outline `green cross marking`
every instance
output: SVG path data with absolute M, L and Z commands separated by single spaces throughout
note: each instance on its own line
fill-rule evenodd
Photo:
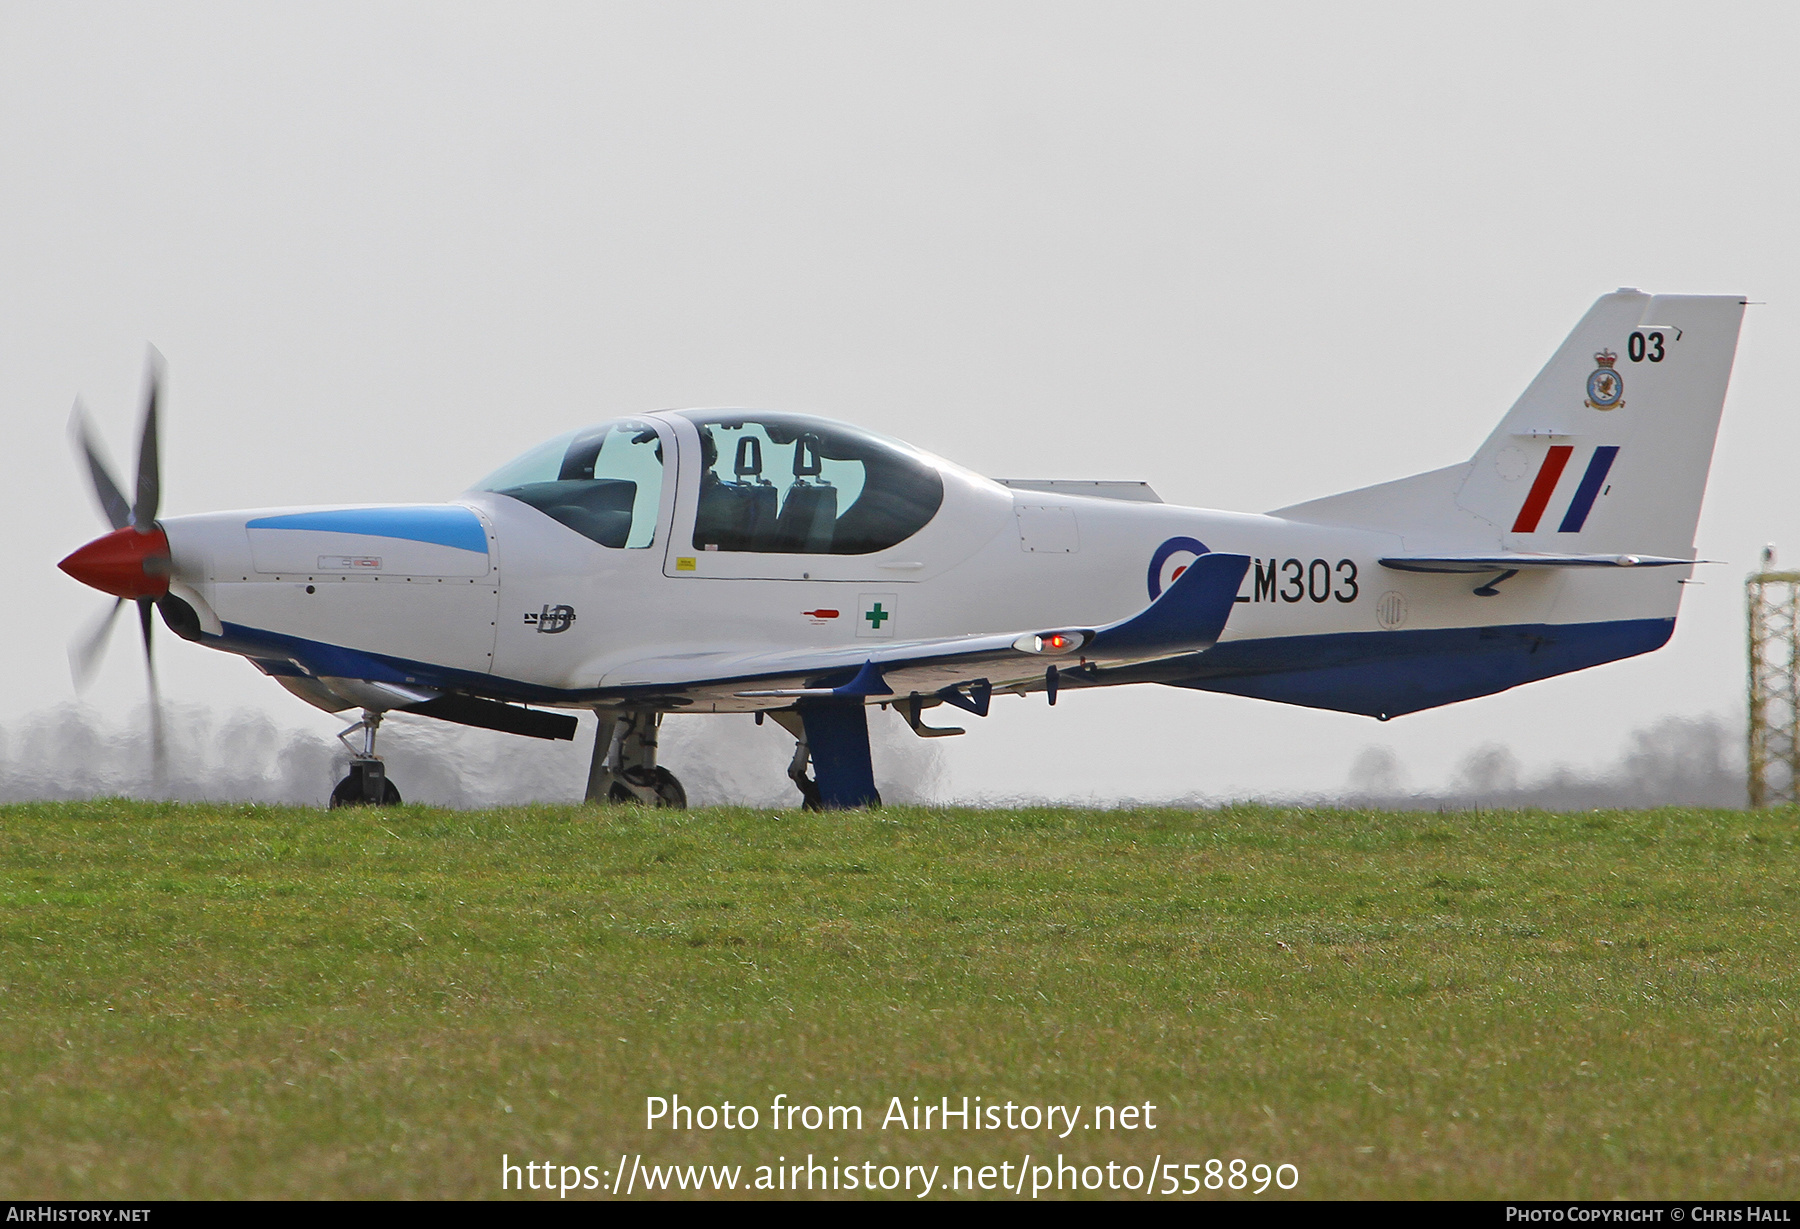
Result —
M 891 617 L 891 612 L 884 611 L 880 602 L 876 602 L 869 611 L 863 616 L 870 621 L 873 630 L 879 630 L 883 621 Z

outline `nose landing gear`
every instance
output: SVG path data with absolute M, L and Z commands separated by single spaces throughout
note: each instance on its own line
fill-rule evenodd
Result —
M 376 733 L 384 715 L 380 710 L 364 709 L 359 721 L 347 727 L 337 737 L 351 753 L 352 758 L 348 775 L 335 786 L 328 805 L 332 810 L 343 807 L 378 805 L 384 806 L 399 805 L 402 799 L 395 785 L 387 778 L 384 763 L 374 752 Z M 360 729 L 362 735 L 360 751 L 347 736 Z
M 658 730 L 663 715 L 652 710 L 625 710 L 615 718 L 609 738 L 606 732 L 607 713 L 600 712 L 601 726 L 596 741 L 585 798 L 590 802 L 637 802 L 646 805 L 684 809 L 688 806 L 684 788 L 674 775 L 656 763 Z

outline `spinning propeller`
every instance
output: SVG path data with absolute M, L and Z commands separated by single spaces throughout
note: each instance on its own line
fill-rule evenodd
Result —
M 167 537 L 155 521 L 161 496 L 157 415 L 163 366 L 159 355 L 152 349 L 147 372 L 143 425 L 138 458 L 135 501 L 127 501 L 100 451 L 86 409 L 78 399 L 69 420 L 72 438 L 88 469 L 94 493 L 112 530 L 69 555 L 58 566 L 74 579 L 115 597 L 114 605 L 69 645 L 71 668 L 78 690 L 90 682 L 100 663 L 117 617 L 128 600 L 137 602 L 149 687 L 152 751 L 156 772 L 160 778 L 163 760 L 160 703 L 153 657 L 152 608 L 169 591 L 170 549 Z

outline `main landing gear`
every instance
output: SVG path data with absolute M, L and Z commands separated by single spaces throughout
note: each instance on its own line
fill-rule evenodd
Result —
M 797 709 L 771 711 L 766 714 L 796 739 L 796 746 L 787 774 L 801 793 L 803 810 L 816 811 L 824 810 L 818 782 L 807 772 L 811 762 L 811 750 L 802 718 Z
M 674 775 L 656 763 L 658 730 L 663 714 L 650 710 L 626 710 L 618 714 L 608 736 L 605 711 L 600 713 L 601 726 L 597 736 L 586 792 L 586 802 L 635 802 L 652 806 L 686 809 L 687 799 L 682 785 Z
M 804 700 L 792 709 L 767 711 L 767 715 L 796 738 L 796 749 L 787 773 L 801 793 L 803 808 L 814 811 L 882 806 L 881 798 L 873 780 L 866 711 L 860 700 L 850 703 L 815 703 Z M 815 775 L 807 775 L 810 762 Z
M 364 709 L 360 720 L 339 733 L 338 738 L 352 754 L 349 773 L 332 791 L 329 808 L 376 805 L 386 806 L 399 805 L 402 799 L 395 785 L 387 778 L 384 762 L 374 753 L 376 734 L 383 717 L 382 711 Z M 347 736 L 359 730 L 363 733 L 360 751 Z

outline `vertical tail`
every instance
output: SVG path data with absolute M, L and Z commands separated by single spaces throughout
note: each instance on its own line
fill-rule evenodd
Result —
M 1319 523 L 1351 524 L 1399 532 L 1412 543 L 1560 553 L 1631 553 L 1689 557 L 1745 305 L 1742 296 L 1654 296 L 1630 289 L 1599 298 L 1468 463 L 1279 510 L 1276 515 Z
M 1630 552 L 1681 557 L 1690 554 L 1745 305 L 1741 296 L 1657 296 L 1623 290 L 1599 299 L 1476 454 L 1454 502 L 1504 533 L 1507 549 L 1589 553 Z

